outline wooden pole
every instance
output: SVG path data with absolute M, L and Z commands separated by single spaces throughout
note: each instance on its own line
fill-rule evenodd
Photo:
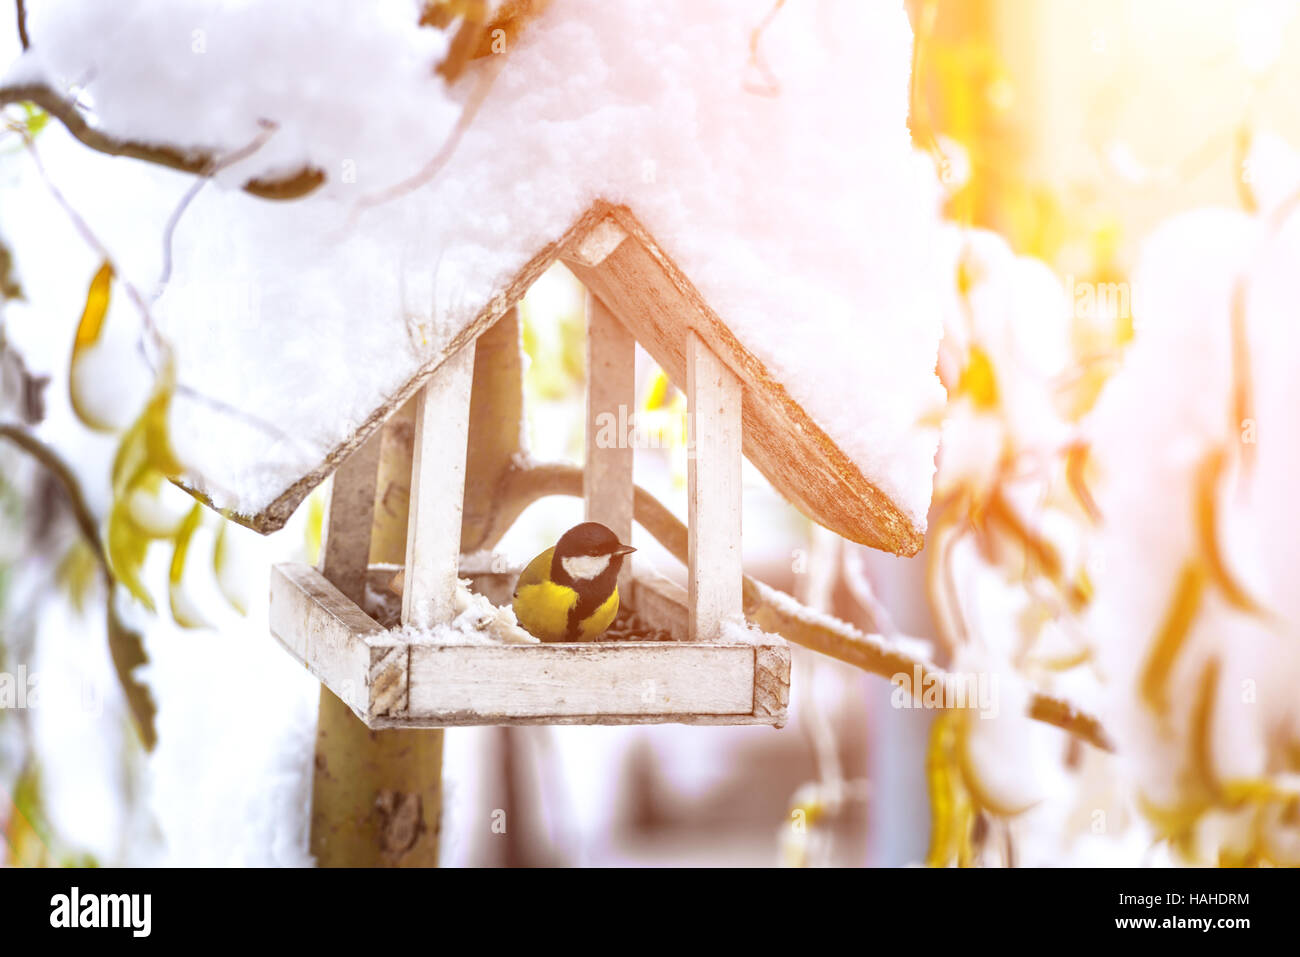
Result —
M 611 529 L 623 543 L 630 543 L 632 534 L 634 489 L 634 443 L 629 433 L 635 407 L 635 339 L 600 300 L 588 292 L 586 299 L 587 331 L 587 356 L 586 453 L 583 488 L 586 520 L 601 522 Z M 619 578 L 620 594 L 630 594 L 631 562 L 625 562 Z
M 687 341 L 689 551 L 689 632 L 692 640 L 705 641 L 718 639 L 723 621 L 743 614 L 741 542 L 742 387 L 738 378 L 693 331 Z

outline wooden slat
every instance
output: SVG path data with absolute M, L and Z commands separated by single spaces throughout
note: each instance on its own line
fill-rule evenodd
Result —
M 369 563 L 371 535 L 376 493 L 376 482 L 381 441 L 380 433 L 375 433 L 344 461 L 333 477 L 321 551 L 320 570 L 342 593 L 358 604 L 363 600 L 366 575 Z
M 365 721 L 369 710 L 368 680 L 371 652 L 363 636 L 380 632 L 380 627 L 313 567 L 303 564 L 279 564 L 272 567 L 269 616 L 271 632 L 291 654 L 301 662 Z
M 602 218 L 566 250 L 566 257 L 588 268 L 599 266 L 610 255 L 628 238 L 627 233 L 617 221 L 611 218 Z
M 631 642 L 500 647 L 478 646 L 411 646 L 410 717 L 472 715 L 482 718 L 614 714 L 748 714 L 753 712 L 753 647 Z
M 583 475 L 586 520 L 601 522 L 615 532 L 621 542 L 630 543 L 632 534 L 634 489 L 634 448 L 626 435 L 635 411 L 635 339 L 598 299 L 588 293 L 586 299 L 588 362 L 586 421 L 586 459 Z M 626 593 L 630 582 L 631 562 L 625 562 L 619 581 L 620 589 Z
M 694 332 L 688 336 L 687 351 L 689 546 L 689 587 L 690 637 L 698 642 L 718 639 L 724 620 L 743 616 L 741 541 L 741 478 L 742 452 L 740 380 Z
M 644 620 L 670 633 L 676 641 L 689 641 L 689 596 L 687 590 L 669 579 L 643 571 L 635 576 L 629 592 L 631 608 Z
M 790 680 L 791 657 L 789 645 L 783 641 L 778 644 L 757 646 L 755 655 L 754 715 L 768 715 L 779 719 L 778 726 L 784 724 L 788 703 Z
M 450 620 L 454 614 L 454 596 L 458 572 L 470 401 L 475 350 L 472 343 L 450 358 L 425 387 L 417 405 L 402 614 L 403 622 L 425 627 Z

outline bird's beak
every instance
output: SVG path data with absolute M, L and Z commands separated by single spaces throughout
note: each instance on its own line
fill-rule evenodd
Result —
M 637 551 L 634 547 L 626 545 L 621 545 L 613 551 L 611 555 L 618 556 L 623 556 Z

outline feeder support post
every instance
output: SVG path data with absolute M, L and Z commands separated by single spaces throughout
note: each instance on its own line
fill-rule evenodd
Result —
M 742 384 L 736 375 L 693 330 L 687 339 L 689 548 L 689 632 L 691 640 L 708 641 L 720 638 L 722 624 L 728 617 L 743 616 L 741 538 Z
M 587 344 L 586 460 L 583 472 L 583 491 L 586 521 L 599 521 L 611 529 L 622 543 L 630 543 L 632 535 L 634 492 L 634 475 L 635 343 L 633 336 L 600 300 L 589 292 L 586 296 Z M 631 563 L 625 562 L 618 582 L 621 595 L 630 595 Z
M 469 418 L 475 349 L 472 341 L 446 360 L 417 396 L 413 460 L 407 537 L 402 622 L 423 627 L 449 622 L 455 615 L 454 603 L 458 577 Z

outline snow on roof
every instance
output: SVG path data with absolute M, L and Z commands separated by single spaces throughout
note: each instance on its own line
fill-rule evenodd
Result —
M 438 364 L 476 316 L 506 308 L 502 291 L 539 252 L 562 236 L 599 200 L 628 207 L 744 345 L 920 533 L 929 503 L 937 430 L 923 423 L 945 398 L 934 371 L 941 325 L 929 252 L 937 219 L 934 174 L 913 152 L 907 127 L 910 31 L 902 2 L 782 5 L 759 38 L 756 62 L 749 42 L 768 9 L 750 2 L 556 0 L 505 54 L 479 60 L 450 88 L 433 72 L 448 47 L 446 34 L 418 26 L 418 5 L 408 1 L 362 5 L 314 0 L 234 7 L 192 0 L 165 5 L 69 3 L 36 6 L 28 18 L 33 47 L 19 68 L 60 87 L 79 82 L 99 128 L 141 139 L 207 148 L 220 155 L 255 147 L 196 197 L 175 230 L 172 277 L 156 305 L 156 321 L 175 346 L 179 379 L 188 389 L 173 404 L 172 434 L 192 486 L 217 506 L 254 518 L 352 438 L 421 371 Z M 251 178 L 285 175 L 306 164 L 325 172 L 325 184 L 305 198 L 281 203 L 259 199 L 237 188 Z M 449 157 L 428 182 L 405 189 L 450 141 Z M 486 90 L 480 109 L 456 140 L 464 104 Z

